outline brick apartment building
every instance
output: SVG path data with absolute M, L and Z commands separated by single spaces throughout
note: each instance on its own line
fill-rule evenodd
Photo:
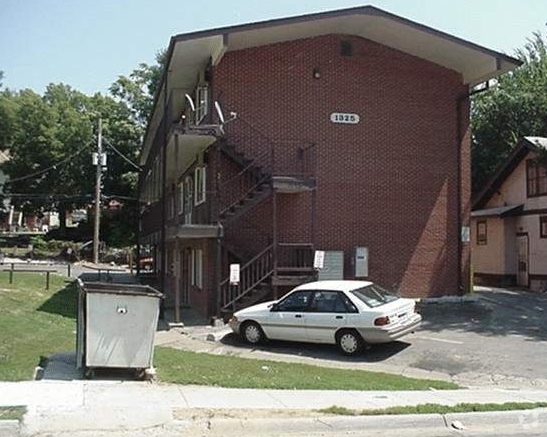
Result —
M 168 51 L 168 67 L 157 95 L 141 153 L 140 209 L 139 242 L 154 251 L 157 278 L 169 305 L 178 309 L 185 304 L 205 315 L 216 315 L 272 295 L 279 296 L 290 287 L 317 276 L 313 268 L 313 250 L 326 250 L 328 267 L 318 277 L 368 278 L 410 297 L 463 294 L 469 285 L 469 264 L 470 164 L 469 97 L 473 87 L 520 65 L 518 60 L 369 6 L 342 10 L 184 34 L 172 37 Z M 240 285 L 229 284 L 229 264 L 241 264 Z

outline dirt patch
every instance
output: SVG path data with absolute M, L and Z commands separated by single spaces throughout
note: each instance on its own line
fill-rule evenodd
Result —
M 301 417 L 316 417 L 323 414 L 312 410 L 288 410 L 266 409 L 194 409 L 180 408 L 173 410 L 173 418 L 176 420 L 190 420 L 195 421 L 211 419 L 254 419 L 262 419 L 278 417 L 280 418 Z

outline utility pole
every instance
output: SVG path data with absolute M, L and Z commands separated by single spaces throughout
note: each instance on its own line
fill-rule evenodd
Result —
M 98 124 L 98 135 L 96 156 L 93 160 L 96 165 L 96 178 L 95 201 L 95 216 L 94 227 L 93 250 L 93 262 L 98 265 L 99 259 L 99 240 L 100 218 L 101 190 L 101 182 L 103 161 L 102 142 L 102 121 L 99 117 Z

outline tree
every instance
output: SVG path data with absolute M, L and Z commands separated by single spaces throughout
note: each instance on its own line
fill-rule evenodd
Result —
M 501 76 L 494 88 L 473 98 L 472 104 L 471 121 L 473 134 L 472 151 L 472 170 L 473 192 L 477 193 L 491 177 L 498 166 L 503 163 L 521 138 L 528 135 L 539 136 L 547 136 L 547 44 L 540 32 L 535 32 L 522 49 L 517 50 L 516 55 L 524 64 L 515 71 Z
M 161 50 L 155 55 L 156 65 L 150 65 L 142 63 L 127 76 L 120 76 L 112 85 L 109 90 L 112 95 L 118 100 L 125 103 L 130 109 L 132 114 L 133 120 L 140 126 L 144 128 L 147 124 L 150 113 L 153 107 L 153 102 L 154 96 L 160 84 L 163 72 L 167 59 L 167 50 Z
M 28 89 L 0 97 L 0 114 L 8 114 L 6 126 L 0 123 L 0 134 L 1 148 L 9 150 L 11 159 L 1 167 L 9 177 L 7 189 L 15 206 L 29 213 L 38 214 L 46 210 L 59 210 L 62 231 L 64 227 L 65 211 L 90 205 L 94 196 L 95 167 L 91 165 L 91 154 L 97 145 L 95 132 L 98 118 L 103 118 L 105 149 L 113 147 L 130 160 L 135 160 L 141 135 L 141 128 L 132 121 L 130 109 L 123 103 L 99 94 L 89 97 L 64 84 L 50 84 L 42 97 Z M 108 167 L 104 178 L 105 194 L 130 200 L 135 196 L 135 168 L 117 154 L 111 154 Z

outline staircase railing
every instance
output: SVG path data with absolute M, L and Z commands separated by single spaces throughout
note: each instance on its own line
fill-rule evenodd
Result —
M 230 278 L 223 280 L 220 285 L 221 299 L 221 308 L 235 310 L 235 306 L 237 302 L 249 293 L 262 282 L 272 275 L 274 271 L 273 258 L 273 245 L 270 245 L 240 268 L 240 281 L 238 285 L 230 284 Z
M 270 150 L 264 150 L 237 173 L 225 181 L 222 181 L 219 185 L 220 198 L 219 201 L 219 211 L 221 215 L 225 213 L 235 206 L 265 183 L 269 181 L 270 175 L 265 167 L 261 172 L 261 166 L 263 162 L 268 161 Z

